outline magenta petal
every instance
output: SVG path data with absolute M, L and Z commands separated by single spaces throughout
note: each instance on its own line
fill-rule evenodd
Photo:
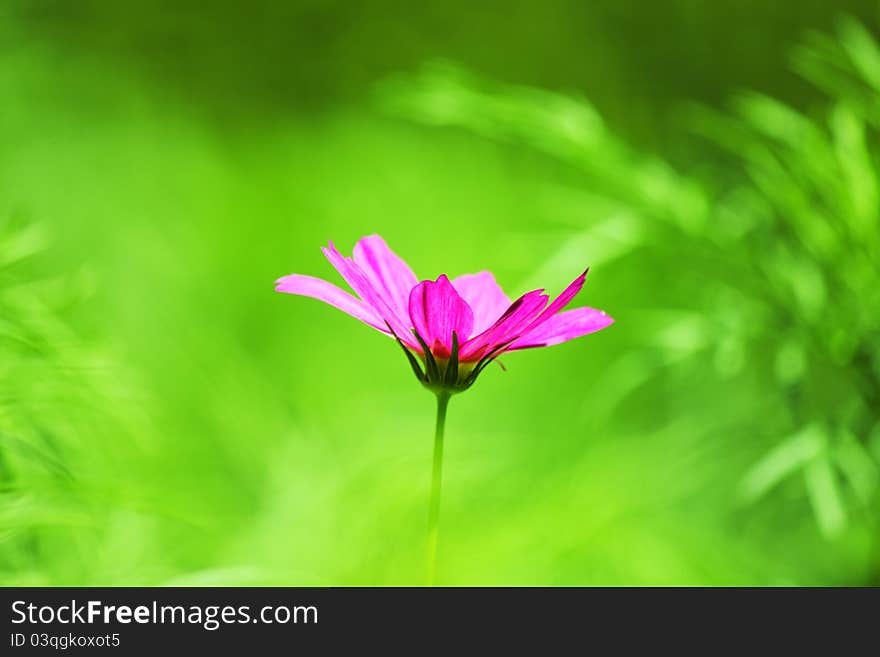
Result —
M 546 305 L 549 296 L 543 294 L 543 290 L 536 290 L 525 294 L 514 302 L 490 328 L 470 340 L 461 347 L 460 360 L 467 361 L 477 360 L 497 347 L 520 336 L 525 328 L 532 323 Z
M 521 334 L 525 334 L 535 330 L 541 325 L 562 310 L 580 291 L 583 288 L 588 270 L 586 270 L 564 289 L 562 293 L 547 306 L 544 310 Z
M 474 318 L 473 332 L 477 334 L 482 332 L 491 326 L 504 312 L 511 304 L 510 300 L 497 283 L 493 275 L 486 270 L 478 273 L 462 275 L 452 280 L 452 285 L 473 310 Z
M 417 285 L 418 280 L 408 265 L 390 249 L 382 237 L 378 235 L 371 235 L 360 239 L 353 249 L 353 261 L 363 271 L 374 290 L 381 295 L 401 319 L 408 316 L 408 303 L 411 290 Z
M 386 299 L 373 288 L 366 275 L 352 260 L 341 255 L 331 241 L 327 247 L 322 248 L 322 252 L 354 291 L 375 313 L 383 322 L 387 322 L 393 331 L 403 342 L 412 347 L 417 347 L 417 343 L 409 330 L 409 318 L 402 319 Z
M 434 354 L 442 358 L 451 355 L 453 330 L 457 334 L 459 342 L 463 343 L 471 334 L 474 321 L 473 311 L 468 304 L 457 292 L 450 282 L 446 275 L 442 275 L 435 281 L 423 281 L 412 289 L 408 304 L 410 318 L 413 326 Z
M 512 344 L 509 350 L 513 350 L 554 345 L 601 330 L 614 323 L 614 319 L 607 315 L 603 311 L 587 307 L 581 307 L 558 313 L 544 322 L 537 328 L 528 332 L 522 337 Z
M 388 330 L 384 323 L 371 308 L 358 299 L 329 282 L 310 276 L 294 274 L 280 278 L 276 283 L 275 291 L 315 298 L 324 302 L 348 314 L 381 331 L 388 333 Z

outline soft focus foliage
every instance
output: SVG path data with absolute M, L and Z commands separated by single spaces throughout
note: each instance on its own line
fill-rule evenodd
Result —
M 6 92 L 0 117 L 0 584 L 407 584 L 420 582 L 430 466 L 433 399 L 415 383 L 397 345 L 318 302 L 272 293 L 278 274 L 295 271 L 333 278 L 317 247 L 330 238 L 343 245 L 377 231 L 426 278 L 491 268 L 511 296 L 541 285 L 556 293 L 587 263 L 592 269 L 577 303 L 607 309 L 619 323 L 583 341 L 508 356 L 450 405 L 439 579 L 444 584 L 873 584 L 880 582 L 880 382 L 880 226 L 878 222 L 880 47 L 865 27 L 848 19 L 836 31 L 813 34 L 794 50 L 793 67 L 815 90 L 783 103 L 763 79 L 760 93 L 736 91 L 743 79 L 718 78 L 704 102 L 722 89 L 734 99 L 730 110 L 654 96 L 618 119 L 575 95 L 493 81 L 454 64 L 435 63 L 384 81 L 372 109 L 359 100 L 302 111 L 239 114 L 234 105 L 205 106 L 180 80 L 132 73 L 128 60 L 72 47 L 68 34 L 13 21 L 3 24 L 0 79 Z M 663 150 L 656 139 L 632 140 L 652 103 L 678 116 L 688 132 L 663 124 L 685 147 Z M 602 103 L 625 112 L 627 94 L 608 86 Z
M 577 168 L 584 176 L 581 184 L 602 200 L 607 214 L 627 217 L 627 223 L 606 220 L 614 236 L 627 235 L 626 247 L 605 249 L 604 254 L 668 257 L 695 281 L 691 290 L 676 293 L 673 307 L 682 314 L 661 330 L 661 347 L 674 346 L 679 356 L 704 354 L 723 379 L 755 374 L 764 385 L 761 404 L 773 398 L 772 411 L 757 406 L 742 417 L 742 431 L 761 432 L 776 420 L 788 435 L 749 471 L 740 486 L 744 499 L 754 502 L 792 473 L 801 472 L 819 527 L 828 538 L 845 529 L 850 501 L 864 524 L 876 521 L 880 448 L 880 290 L 880 230 L 878 196 L 876 102 L 880 95 L 880 47 L 862 26 L 849 19 L 841 23 L 838 41 L 813 37 L 816 46 L 798 51 L 794 66 L 832 91 L 833 101 L 815 120 L 768 96 L 747 93 L 737 100 L 733 117 L 695 108 L 691 125 L 730 152 L 732 161 L 719 162 L 706 182 L 682 178 L 664 164 L 635 155 L 610 132 L 587 103 L 564 96 L 520 88 L 494 88 L 451 67 L 431 67 L 414 83 L 390 84 L 384 97 L 389 108 L 432 124 L 462 126 L 490 137 L 529 145 Z M 594 225 L 576 238 L 595 245 Z M 583 213 L 593 212 L 594 197 Z M 645 377 L 657 374 L 645 367 Z

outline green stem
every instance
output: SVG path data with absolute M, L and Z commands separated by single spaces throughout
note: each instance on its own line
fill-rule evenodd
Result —
M 447 392 L 438 392 L 437 397 L 437 411 L 433 460 L 431 493 L 429 511 L 426 563 L 426 586 L 433 586 L 435 580 L 439 526 L 439 515 L 441 498 L 442 478 L 443 443 L 447 407 L 450 396 Z

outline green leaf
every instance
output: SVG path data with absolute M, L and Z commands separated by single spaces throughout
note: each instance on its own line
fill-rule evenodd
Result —
M 880 92 L 880 48 L 874 38 L 862 24 L 851 18 L 846 18 L 840 23 L 839 31 L 841 44 L 856 69 L 870 85 Z
M 816 520 L 823 535 L 827 538 L 833 538 L 839 535 L 846 527 L 847 519 L 836 476 L 827 455 L 823 454 L 813 459 L 804 470 L 805 479 L 807 490 Z
M 862 444 L 850 432 L 844 432 L 837 442 L 834 449 L 833 454 L 835 464 L 861 502 L 867 505 L 880 484 L 880 468 Z
M 740 496 L 747 502 L 757 501 L 785 478 L 816 457 L 822 450 L 825 442 L 824 431 L 814 423 L 786 439 L 750 468 L 740 483 Z

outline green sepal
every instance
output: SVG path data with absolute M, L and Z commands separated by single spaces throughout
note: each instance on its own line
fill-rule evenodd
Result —
M 428 380 L 425 374 L 422 370 L 421 366 L 418 360 L 397 335 L 388 323 L 386 321 L 386 325 L 405 354 L 417 378 L 421 383 L 426 384 Z
M 421 366 L 418 360 L 399 338 L 396 338 L 396 340 L 403 350 L 418 380 L 424 384 L 428 382 L 428 380 L 421 368 Z
M 448 361 L 446 370 L 444 376 L 444 385 L 447 387 L 453 387 L 458 383 L 459 361 L 459 345 L 456 331 L 452 331 L 452 346 L 451 355 Z
M 423 350 L 425 359 L 426 371 L 427 378 L 429 382 L 435 382 L 439 381 L 439 370 L 435 360 L 430 350 L 424 340 L 414 328 L 413 333 Z
M 490 363 L 505 349 L 516 340 L 514 339 L 497 346 L 482 358 L 474 369 L 467 378 L 464 383 L 463 389 L 469 388 L 475 381 L 478 376 L 485 368 Z

